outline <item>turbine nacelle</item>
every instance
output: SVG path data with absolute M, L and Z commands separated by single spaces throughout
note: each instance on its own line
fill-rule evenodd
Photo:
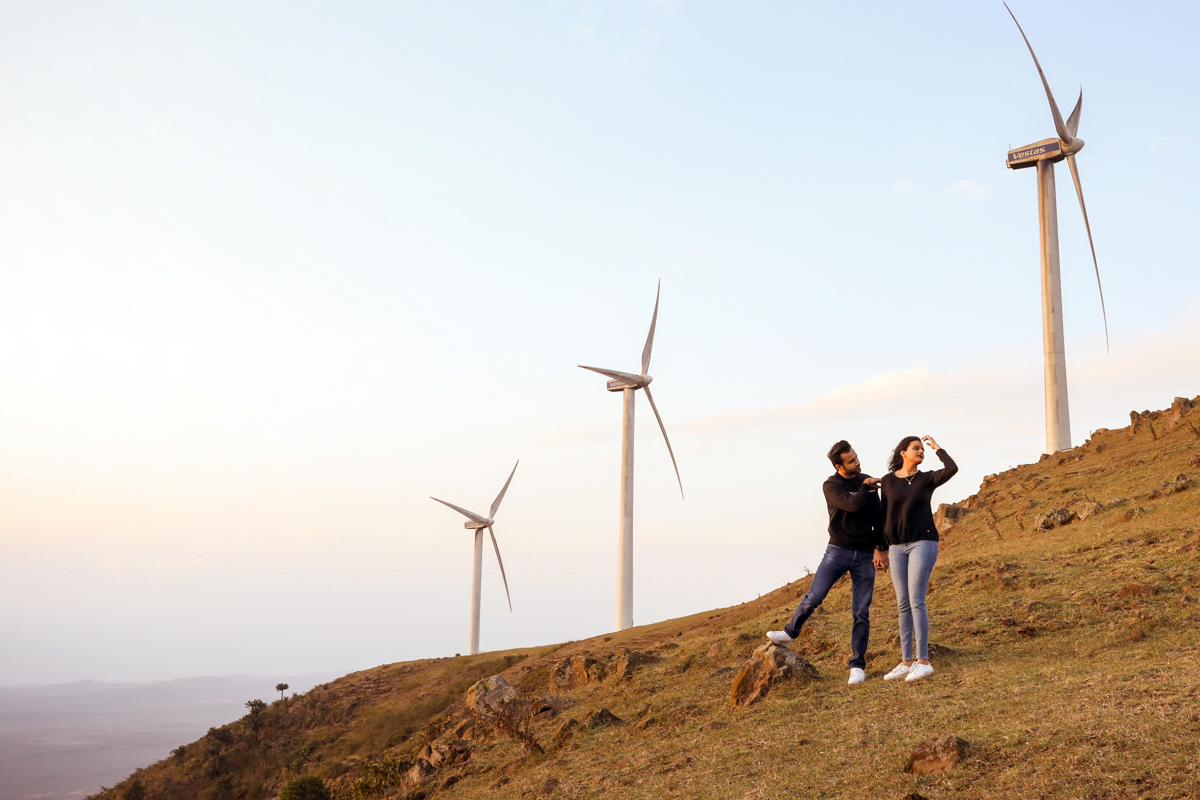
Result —
M 464 528 L 470 530 L 479 530 L 491 527 L 494 523 L 494 519 L 488 519 L 482 522 L 472 521 L 468 521 L 464 523 Z

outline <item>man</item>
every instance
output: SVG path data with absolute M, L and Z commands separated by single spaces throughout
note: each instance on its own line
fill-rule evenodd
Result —
M 829 515 L 829 545 L 813 579 L 810 590 L 801 600 L 789 624 L 781 631 L 769 631 L 766 636 L 775 644 L 784 645 L 797 638 L 803 625 L 824 600 L 831 587 L 848 571 L 851 575 L 853 624 L 851 636 L 850 685 L 865 682 L 866 653 L 869 636 L 869 609 L 872 600 L 876 569 L 888 569 L 888 551 L 883 535 L 882 512 L 878 492 L 880 480 L 863 474 L 857 454 L 847 441 L 843 440 L 833 445 L 827 455 L 837 471 L 825 481 L 823 487 Z

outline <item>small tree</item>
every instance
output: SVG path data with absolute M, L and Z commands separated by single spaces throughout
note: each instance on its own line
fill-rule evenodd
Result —
M 252 735 L 255 744 L 259 744 L 259 735 L 262 727 L 265 720 L 264 713 L 267 707 L 266 703 L 260 699 L 254 699 L 245 703 L 245 705 L 249 712 L 247 716 L 247 723 Z
M 286 697 L 285 699 L 284 694 L 289 687 L 288 683 L 278 683 L 275 688 L 276 691 L 280 692 L 281 696 L 281 700 L 284 700 L 286 705 Z
M 124 800 L 145 800 L 146 796 L 146 792 L 144 787 L 140 780 L 135 778 L 125 789 L 124 796 Z
M 321 778 L 309 775 L 296 778 L 288 782 L 279 793 L 280 800 L 333 800 L 333 795 Z

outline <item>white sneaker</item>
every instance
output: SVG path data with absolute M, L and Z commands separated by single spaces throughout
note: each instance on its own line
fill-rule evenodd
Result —
M 909 682 L 920 680 L 933 674 L 934 670 L 931 664 L 926 664 L 914 663 L 911 668 L 905 680 Z
M 886 681 L 904 677 L 908 675 L 912 668 L 901 663 L 900 663 L 882 678 Z
M 866 677 L 864 670 L 860 668 L 851 668 L 848 683 L 851 685 L 863 683 L 865 681 Z
M 769 640 L 775 644 L 780 645 L 785 645 L 792 642 L 794 639 L 783 631 L 769 631 L 765 634 Z

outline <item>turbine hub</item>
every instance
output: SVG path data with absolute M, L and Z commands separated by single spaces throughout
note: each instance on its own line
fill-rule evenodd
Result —
M 642 380 L 641 385 L 645 386 L 649 384 L 653 381 L 653 377 L 647 374 L 641 376 Z
M 1066 155 L 1071 155 L 1080 151 L 1084 146 L 1085 142 L 1080 138 L 1074 138 L 1071 143 L 1064 146 L 1064 151 Z

